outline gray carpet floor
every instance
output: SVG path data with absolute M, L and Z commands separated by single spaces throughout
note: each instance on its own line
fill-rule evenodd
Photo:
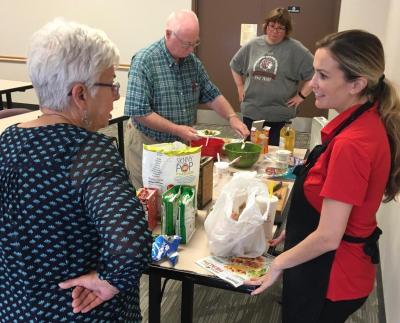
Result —
M 242 322 L 251 323 L 277 323 L 281 322 L 281 318 L 279 301 L 281 292 L 281 285 L 278 283 L 267 291 L 261 295 L 255 297 L 245 294 L 232 292 L 204 286 L 195 285 L 194 293 L 193 322 L 198 323 L 238 323 Z M 347 323 L 385 323 L 382 294 L 381 292 L 382 288 L 381 284 L 377 285 L 362 308 L 352 315 L 347 321 Z M 167 323 L 180 323 L 181 286 L 181 282 L 169 280 L 161 304 L 161 321 Z M 141 282 L 141 293 L 140 302 L 143 318 L 143 323 L 148 322 L 148 275 L 143 275 Z M 229 137 L 237 137 L 229 127 L 206 124 L 200 124 L 195 127 L 201 129 L 212 129 L 221 130 L 222 136 Z M 296 135 L 296 147 L 303 148 L 308 148 L 309 140 L 309 133 L 298 133 Z M 106 134 L 117 138 L 116 124 L 102 130 Z
M 252 296 L 199 285 L 195 285 L 194 294 L 193 321 L 195 323 L 276 323 L 281 322 L 281 316 L 279 303 L 281 291 L 281 285 L 278 283 L 262 294 L 257 296 Z M 168 323 L 174 322 L 179 323 L 180 319 L 181 287 L 181 283 L 176 281 L 169 280 L 161 304 L 161 322 Z M 385 323 L 379 319 L 378 310 L 378 298 L 375 289 L 361 309 L 354 313 L 347 321 L 347 323 Z M 143 275 L 141 282 L 141 307 L 143 318 L 143 322 L 148 322 L 148 275 Z

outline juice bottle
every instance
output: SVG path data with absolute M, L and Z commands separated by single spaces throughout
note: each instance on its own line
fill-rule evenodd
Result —
M 269 139 L 264 133 L 260 133 L 259 137 L 259 144 L 262 148 L 261 152 L 262 154 L 266 154 L 268 151 L 268 139 Z
M 280 134 L 280 143 L 279 145 L 280 149 L 290 150 L 293 154 L 295 142 L 295 131 L 292 127 L 291 125 L 291 121 L 288 122 L 286 122 L 285 126 L 281 129 Z
M 264 127 L 263 128 L 262 134 L 263 138 L 262 146 L 263 148 L 263 152 L 264 154 L 268 153 L 269 139 L 269 133 L 270 127 L 266 126 Z
M 251 140 L 252 143 L 256 143 L 258 139 L 257 136 L 258 135 L 257 132 L 256 128 L 254 127 L 251 128 L 251 132 L 250 136 Z

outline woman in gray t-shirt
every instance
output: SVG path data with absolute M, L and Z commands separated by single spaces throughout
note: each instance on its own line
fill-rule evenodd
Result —
M 256 37 L 243 46 L 234 56 L 230 63 L 234 80 L 238 89 L 239 99 L 244 122 L 250 130 L 253 120 L 265 120 L 264 126 L 270 126 L 270 145 L 279 145 L 279 133 L 286 121 L 295 117 L 297 106 L 303 102 L 307 95 L 311 93 L 310 79 L 313 75 L 313 54 L 298 41 L 288 37 L 293 28 L 289 12 L 283 8 L 276 8 L 267 15 L 264 25 L 264 35 Z M 299 83 L 302 79 L 306 81 L 299 90 Z

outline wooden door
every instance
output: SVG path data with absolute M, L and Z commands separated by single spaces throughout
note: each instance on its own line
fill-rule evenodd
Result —
M 229 65 L 230 60 L 240 47 L 240 31 L 242 23 L 251 24 L 258 24 L 257 35 L 263 34 L 262 26 L 265 16 L 269 11 L 277 7 L 288 7 L 294 5 L 299 8 L 299 13 L 292 13 L 293 29 L 292 37 L 302 42 L 313 54 L 315 50 L 315 42 L 327 34 L 337 31 L 339 18 L 340 0 L 323 1 L 319 0 L 298 0 L 294 3 L 290 1 L 279 0 L 193 0 L 192 7 L 199 17 L 201 43 L 196 53 L 204 65 L 213 82 L 218 86 L 223 94 L 238 112 L 240 109 L 236 87 L 233 81 Z M 314 98 L 311 94 L 299 109 L 298 117 L 327 116 L 327 110 L 319 110 L 314 107 Z

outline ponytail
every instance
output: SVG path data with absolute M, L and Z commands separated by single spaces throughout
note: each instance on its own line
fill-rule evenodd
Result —
M 400 128 L 400 100 L 397 92 L 391 83 L 391 82 L 386 79 L 382 79 L 379 83 L 380 87 L 377 97 L 380 103 L 379 110 L 380 116 L 385 126 L 389 141 L 391 152 L 391 167 L 388 181 L 385 190 L 385 196 L 383 202 L 387 203 L 392 200 L 396 200 L 396 197 L 400 190 Z

